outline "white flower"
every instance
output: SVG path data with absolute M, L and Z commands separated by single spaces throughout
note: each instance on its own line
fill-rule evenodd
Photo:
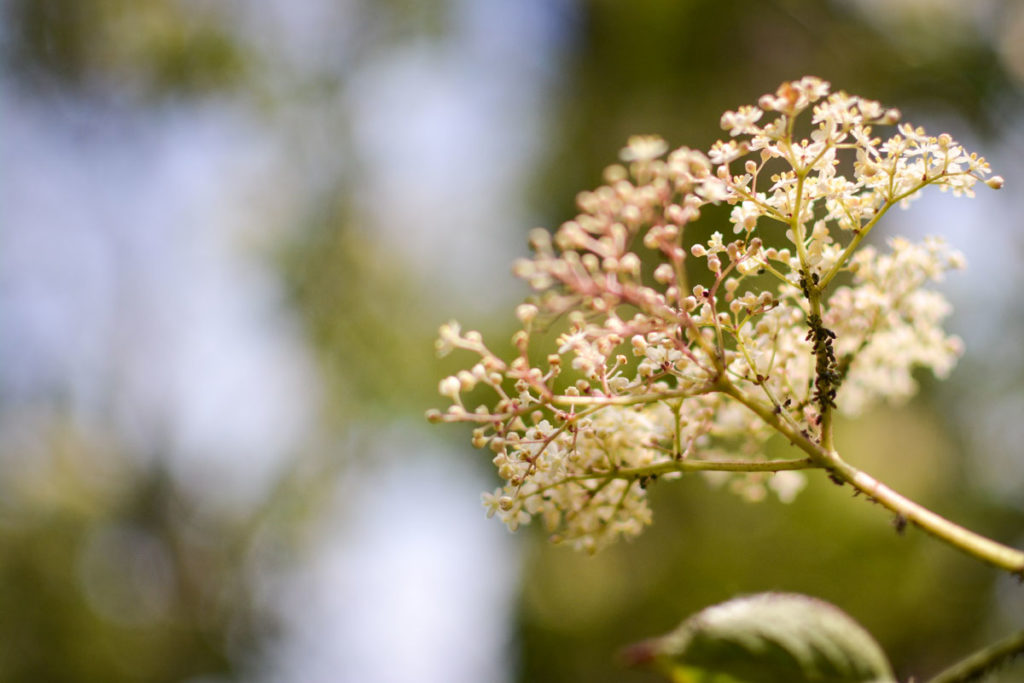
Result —
M 620 151 L 620 159 L 626 162 L 632 162 L 637 161 L 642 162 L 647 161 L 651 161 L 660 157 L 668 150 L 668 145 L 660 136 L 652 135 L 637 135 L 629 138 L 627 142 L 627 146 Z
M 772 489 L 783 503 L 788 503 L 792 502 L 800 491 L 805 487 L 807 482 L 806 477 L 803 473 L 795 471 L 781 471 L 774 474 L 768 481 L 768 487 Z
M 735 136 L 743 134 L 752 134 L 758 131 L 754 124 L 762 117 L 763 111 L 754 106 L 746 105 L 741 107 L 736 111 L 727 111 L 722 115 L 720 123 L 722 129 L 727 130 L 731 136 Z
M 709 151 L 708 156 L 711 162 L 716 165 L 727 164 L 739 158 L 743 153 L 743 148 L 733 140 L 723 141 L 720 140 L 715 142 Z
M 460 341 L 460 333 L 461 329 L 459 323 L 454 320 L 440 326 L 439 333 L 439 337 L 435 344 L 435 349 L 439 357 L 447 355 L 457 346 Z

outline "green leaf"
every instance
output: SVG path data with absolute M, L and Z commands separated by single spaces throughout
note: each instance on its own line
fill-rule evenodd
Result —
M 625 655 L 634 663 L 652 663 L 674 681 L 698 683 L 733 681 L 745 683 L 896 683 L 891 667 L 883 651 L 869 633 L 848 615 L 833 605 L 808 596 L 782 593 L 763 593 L 735 599 L 708 608 L 690 617 L 671 633 L 633 646 Z

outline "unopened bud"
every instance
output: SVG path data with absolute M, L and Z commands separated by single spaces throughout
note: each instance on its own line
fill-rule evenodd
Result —
M 516 309 L 516 317 L 525 325 L 529 324 L 536 316 L 538 312 L 537 306 L 527 303 L 519 305 Z
M 438 390 L 440 395 L 448 397 L 453 400 L 457 400 L 461 389 L 461 384 L 458 378 L 454 376 L 450 376 L 443 379 L 439 382 Z
M 655 270 L 653 276 L 656 281 L 664 284 L 672 281 L 675 277 L 675 273 L 673 268 L 670 264 L 662 263 Z

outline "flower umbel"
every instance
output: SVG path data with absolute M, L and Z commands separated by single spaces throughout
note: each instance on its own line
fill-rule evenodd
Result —
M 822 80 L 807 76 L 721 117 L 730 138 L 715 143 L 707 154 L 683 147 L 672 151 L 658 136 L 634 136 L 605 174 L 606 185 L 578 196 L 579 215 L 553 233 L 532 232 L 533 258 L 516 263 L 515 270 L 538 294 L 516 310 L 522 327 L 512 338 L 518 354 L 507 360 L 496 356 L 477 334 L 450 323 L 442 327 L 438 351 L 466 350 L 479 357 L 473 366 L 441 381 L 440 393 L 453 401 L 447 412 L 431 411 L 434 421 L 474 423 L 473 444 L 490 450 L 503 486 L 483 496 L 486 508 L 514 530 L 538 516 L 555 538 L 592 552 L 620 536 L 636 536 L 651 519 L 644 490 L 654 480 L 703 470 L 751 500 L 772 491 L 789 500 L 802 485 L 801 469 L 824 468 L 836 479 L 854 479 L 832 449 L 832 413 L 858 413 L 881 401 L 904 401 L 916 390 L 911 370 L 922 366 L 943 377 L 961 352 L 961 342 L 940 329 L 950 305 L 927 284 L 964 265 L 962 256 L 934 237 L 918 244 L 892 237 L 884 249 L 861 244 L 892 206 L 906 206 L 928 185 L 971 196 L 978 181 L 1000 187 L 984 159 L 966 151 L 948 135 L 933 136 L 903 123 L 887 138 L 876 137 L 875 127 L 892 128 L 900 114 L 871 100 L 834 91 Z M 686 229 L 708 205 L 731 205 L 727 224 L 704 244 L 686 240 Z M 764 442 L 779 432 L 809 455 L 798 460 L 767 460 Z M 484 384 L 495 398 L 469 410 L 465 394 Z M 796 122 L 809 120 L 809 137 L 796 136 Z

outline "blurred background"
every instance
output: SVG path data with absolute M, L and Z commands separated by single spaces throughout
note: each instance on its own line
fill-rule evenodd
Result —
M 836 603 L 874 632 L 902 676 L 922 678 L 1024 622 L 1024 587 L 912 530 L 900 537 L 886 514 L 815 477 L 796 503 L 750 505 L 695 478 L 653 488 L 655 525 L 640 539 L 589 558 L 547 544 L 537 529 L 513 536 L 483 514 L 478 493 L 495 485 L 487 456 L 468 447 L 468 429 L 427 427 L 422 412 L 441 403 L 435 385 L 466 359 L 433 357 L 437 325 L 453 317 L 500 344 L 510 337 L 524 289 L 508 274 L 530 228 L 571 218 L 575 193 L 594 186 L 630 133 L 661 133 L 673 144 L 705 148 L 719 136 L 719 115 L 805 73 L 902 109 L 906 119 L 953 136 L 988 157 L 1008 188 L 960 201 L 935 193 L 891 218 L 881 234 L 941 234 L 967 253 L 970 269 L 944 283 L 958 310 L 950 325 L 966 339 L 967 354 L 948 383 L 922 376 L 923 392 L 914 403 L 839 425 L 840 447 L 850 459 L 912 497 L 996 539 L 1024 545 L 1024 403 L 1023 306 L 1024 126 L 1024 5 L 1012 0 L 635 0 L 0 0 L 0 681 L 366 682 L 479 683 L 658 680 L 618 665 L 620 646 L 670 629 L 691 612 L 743 592 L 803 591 Z

